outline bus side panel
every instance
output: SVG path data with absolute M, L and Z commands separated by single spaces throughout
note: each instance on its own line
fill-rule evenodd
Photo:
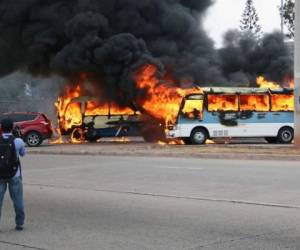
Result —
M 178 125 L 178 137 L 189 137 L 193 129 L 200 126 L 207 128 L 211 137 L 273 137 L 277 136 L 279 129 L 285 126 L 293 127 L 294 117 L 292 112 L 226 112 L 228 113 L 220 112 L 211 112 L 203 111 L 203 121 L 187 119 L 181 116 Z
M 276 137 L 280 129 L 285 126 L 293 127 L 294 117 L 292 112 L 253 112 L 252 116 L 247 119 L 239 119 L 239 123 L 242 127 L 242 131 L 236 136 L 243 137 Z

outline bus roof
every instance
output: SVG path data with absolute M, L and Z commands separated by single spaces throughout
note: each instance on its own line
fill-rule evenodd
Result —
M 246 88 L 242 87 L 238 88 L 224 87 L 205 87 L 201 89 L 205 92 L 203 93 L 214 94 L 258 94 L 262 93 L 261 94 L 270 92 L 271 93 L 284 93 L 289 94 L 293 93 L 293 89 L 289 88 L 270 89 L 266 88 Z

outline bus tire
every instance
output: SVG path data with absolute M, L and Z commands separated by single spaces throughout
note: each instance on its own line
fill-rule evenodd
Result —
M 265 139 L 268 143 L 273 144 L 274 144 L 278 142 L 277 137 L 265 137 Z
M 294 130 L 290 127 L 284 127 L 279 130 L 277 138 L 278 142 L 284 144 L 288 144 L 292 142 L 294 138 Z
M 190 139 L 190 142 L 195 145 L 200 145 L 205 144 L 205 143 L 208 138 L 208 133 L 206 129 L 202 128 L 196 128 L 192 131 Z

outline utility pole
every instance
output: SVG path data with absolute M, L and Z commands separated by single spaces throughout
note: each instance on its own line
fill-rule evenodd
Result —
M 281 18 L 281 34 L 284 35 L 284 17 L 283 14 L 284 16 L 283 10 L 284 4 L 284 0 L 281 0 L 280 14 Z
M 295 136 L 295 146 L 300 148 L 300 1 L 295 1 L 296 7 L 296 18 L 295 23 L 296 27 L 295 32 L 295 72 L 294 71 L 295 77 L 295 110 L 294 115 L 295 113 L 295 118 L 294 122 L 295 128 L 294 132 Z

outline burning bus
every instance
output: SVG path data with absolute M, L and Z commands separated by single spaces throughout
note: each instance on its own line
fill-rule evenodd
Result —
M 183 98 L 177 118 L 174 124 L 168 126 L 167 135 L 168 138 L 181 138 L 185 143 L 198 144 L 204 144 L 208 138 L 258 137 L 264 138 L 270 143 L 292 143 L 294 135 L 294 118 L 293 114 L 294 108 L 294 90 L 290 88 L 263 89 L 265 88 L 203 88 L 203 94 L 189 94 Z
M 177 141 L 196 144 L 203 144 L 208 138 L 229 137 L 263 137 L 269 142 L 291 143 L 293 139 L 293 122 L 294 100 L 293 81 L 288 81 L 288 87 L 284 88 L 275 83 L 266 81 L 263 77 L 257 77 L 257 84 L 261 88 L 203 88 L 193 85 L 187 88 L 181 88 L 171 81 L 161 82 L 156 76 L 157 68 L 153 65 L 146 65 L 136 74 L 135 83 L 137 95 L 124 106 L 120 106 L 122 95 L 116 100 L 105 101 L 106 95 L 89 90 L 87 82 L 83 81 L 75 87 L 67 87 L 64 94 L 55 102 L 59 121 L 59 131 L 62 135 L 69 134 L 74 142 L 84 140 L 95 141 L 103 137 L 140 135 L 148 142 L 165 141 L 166 138 Z M 98 98 L 87 97 L 86 93 L 97 94 Z
M 104 137 L 119 137 L 142 136 L 146 142 L 152 142 L 165 139 L 164 127 L 159 121 L 139 112 L 133 107 L 121 107 L 115 103 L 109 102 L 100 103 L 98 97 L 82 96 L 80 86 L 78 86 L 74 89 L 68 89 L 66 95 L 59 98 L 55 105 L 57 110 L 59 130 L 58 131 L 60 135 L 70 135 L 72 143 L 87 141 L 94 142 Z

